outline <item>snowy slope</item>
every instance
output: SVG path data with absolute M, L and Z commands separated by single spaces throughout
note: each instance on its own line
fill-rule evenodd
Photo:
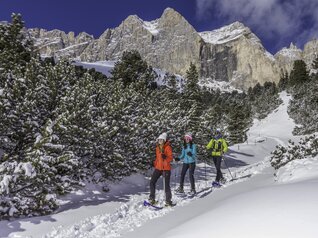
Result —
M 318 233 L 315 228 L 318 221 L 316 214 L 318 207 L 318 174 L 317 170 L 318 166 L 317 158 L 309 158 L 304 160 L 292 162 L 278 172 L 275 178 L 273 168 L 269 165 L 269 154 L 277 144 L 287 144 L 288 139 L 296 139 L 291 134 L 294 124 L 286 112 L 289 98 L 285 93 L 280 94 L 284 102 L 278 109 L 263 120 L 254 122 L 254 126 L 250 129 L 248 143 L 232 146 L 226 157 L 226 161 L 234 177 L 241 177 L 245 175 L 252 176 L 227 183 L 223 188 L 211 190 L 210 184 L 215 175 L 215 168 L 200 162 L 195 172 L 198 196 L 192 199 L 184 199 L 173 195 L 173 200 L 178 203 L 177 207 L 164 209 L 160 211 L 152 211 L 142 206 L 142 200 L 148 197 L 148 178 L 137 174 L 114 186 L 111 193 L 101 194 L 94 188 L 89 188 L 85 191 L 78 191 L 77 195 L 82 197 L 79 204 L 69 202 L 64 207 L 63 211 L 53 215 L 36 218 L 22 219 L 11 222 L 0 222 L 0 237 L 124 237 L 128 238 L 137 237 L 236 237 L 304 237 L 308 238 L 317 237 Z M 180 165 L 175 164 L 171 184 L 173 189 L 179 186 L 177 182 L 180 171 Z M 162 183 L 159 179 L 157 196 L 159 200 L 163 200 Z M 223 171 L 227 173 L 226 178 L 232 178 L 224 166 Z M 74 201 L 75 194 L 64 200 Z M 85 201 L 88 197 L 92 201 Z M 184 189 L 189 191 L 189 186 Z
M 110 71 L 112 70 L 115 64 L 115 61 L 106 61 L 88 62 L 83 62 L 77 61 L 79 62 L 75 62 L 74 65 L 81 66 L 82 66 L 87 69 L 89 69 L 93 68 L 98 72 L 102 73 L 108 77 L 111 76 L 111 75 Z
M 111 71 L 114 67 L 115 63 L 115 61 L 107 61 L 87 62 L 83 62 L 77 61 L 73 64 L 79 66 L 83 66 L 84 68 L 89 69 L 93 68 L 98 72 L 100 72 L 109 77 L 111 76 Z M 200 78 L 199 86 L 204 87 L 202 86 L 215 90 L 219 89 L 222 92 L 231 92 L 235 90 L 239 92 L 243 92 L 242 91 L 231 86 L 229 82 L 219 81 L 213 80 L 208 78 L 206 79 L 202 78 L 201 80 Z M 156 81 L 159 86 L 166 85 L 167 85 L 167 83 L 164 79 L 167 72 L 163 70 L 155 68 L 153 69 L 157 75 Z M 180 92 L 181 86 L 185 83 L 185 79 L 180 75 L 175 74 L 177 82 L 177 88 Z M 144 25 L 148 27 L 151 29 L 155 29 L 156 23 L 157 22 L 145 22 L 148 24 Z
M 250 30 L 241 23 L 239 22 L 235 22 L 231 24 L 212 31 L 208 31 L 202 32 L 199 33 L 202 38 L 203 38 L 205 42 L 213 44 L 223 44 L 234 40 L 241 37 L 245 34 L 251 33 L 250 32 Z

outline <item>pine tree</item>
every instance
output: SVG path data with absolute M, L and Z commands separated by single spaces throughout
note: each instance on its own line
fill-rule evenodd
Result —
M 178 90 L 177 89 L 177 83 L 176 76 L 173 74 L 169 74 L 168 72 L 165 76 L 166 78 L 168 87 L 169 87 L 174 91 Z
M 228 139 L 230 144 L 241 143 L 245 141 L 247 137 L 246 133 L 250 124 L 249 118 L 250 114 L 250 109 L 249 107 L 245 107 L 242 105 L 234 105 L 228 116 L 228 127 L 227 129 L 229 133 L 229 135 Z
M 317 57 L 313 60 L 312 67 L 312 68 L 318 70 L 318 57 Z
M 12 14 L 12 19 L 11 23 L 7 24 L 1 24 L 0 27 L 0 64 L 2 68 L 8 71 L 14 69 L 18 66 L 25 66 L 27 62 L 29 62 L 31 58 L 34 54 L 32 48 L 32 44 L 30 40 L 25 38 L 25 34 L 21 33 L 24 26 L 24 23 L 20 14 Z
M 289 79 L 290 85 L 292 85 L 293 87 L 293 85 L 305 82 L 309 80 L 309 74 L 307 69 L 306 64 L 303 60 L 295 60 L 294 63 L 293 68 L 290 74 L 290 81 Z
M 149 67 L 147 63 L 143 61 L 138 51 L 133 51 L 125 51 L 120 61 L 116 62 L 115 66 L 111 72 L 113 79 L 118 80 L 122 80 L 125 86 L 129 86 L 132 82 L 139 83 L 135 85 L 137 86 L 144 87 L 142 86 L 151 87 L 154 80 L 154 73 L 151 67 Z
M 312 64 L 312 70 L 313 68 L 312 72 L 313 71 L 311 76 L 316 82 L 318 79 L 318 57 L 315 59 L 314 60 Z
M 195 65 L 194 65 L 191 61 L 190 66 L 186 73 L 186 80 L 185 89 L 185 93 L 192 96 L 193 97 L 197 98 L 199 93 L 199 88 L 198 84 L 199 78 L 198 72 Z
M 278 87 L 280 90 L 281 91 L 285 90 L 288 84 L 289 77 L 287 72 L 282 71 L 280 76 L 280 80 L 278 84 Z

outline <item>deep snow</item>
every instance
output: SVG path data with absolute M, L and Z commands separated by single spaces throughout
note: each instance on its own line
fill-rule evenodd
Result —
M 276 110 L 263 120 L 255 122 L 248 134 L 249 137 L 247 143 L 232 146 L 225 158 L 233 177 L 252 176 L 228 183 L 219 189 L 210 190 L 210 185 L 215 175 L 215 167 L 199 162 L 195 172 L 197 191 L 201 192 L 193 199 L 184 199 L 173 195 L 173 200 L 177 202 L 177 206 L 173 208 L 166 208 L 160 211 L 153 211 L 142 206 L 142 202 L 148 195 L 150 170 L 147 176 L 139 175 L 134 175 L 117 184 L 111 185 L 111 192 L 107 193 L 101 192 L 101 188 L 91 185 L 83 190 L 74 192 L 61 200 L 62 205 L 58 213 L 48 216 L 0 222 L 0 237 L 124 237 L 128 238 L 137 237 L 184 237 L 286 237 L 291 238 L 300 236 L 309 238 L 318 236 L 318 232 L 315 226 L 318 221 L 316 213 L 318 206 L 318 165 L 317 158 L 311 158 L 293 161 L 278 171 L 276 177 L 274 169 L 269 164 L 270 153 L 278 143 L 286 145 L 289 139 L 299 140 L 291 135 L 291 131 L 295 125 L 292 120 L 288 117 L 287 108 L 290 97 L 285 93 L 280 93 L 284 103 Z M 181 164 L 175 164 L 171 183 L 173 190 L 177 187 Z M 157 194 L 158 200 L 164 200 L 160 179 Z M 231 176 L 224 166 L 223 171 L 229 180 Z M 189 191 L 189 186 L 184 189 Z

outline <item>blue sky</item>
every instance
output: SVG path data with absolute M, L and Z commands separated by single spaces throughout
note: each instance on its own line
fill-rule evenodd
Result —
M 135 14 L 144 20 L 153 20 L 159 18 L 165 8 L 171 7 L 183 15 L 197 31 L 206 31 L 215 29 L 235 21 L 240 21 L 251 29 L 261 40 L 266 49 L 272 53 L 276 53 L 280 49 L 285 46 L 289 46 L 290 42 L 294 42 L 298 47 L 303 48 L 303 44 L 315 37 L 318 38 L 318 0 L 0 0 L 0 21 L 10 21 L 10 16 L 12 12 L 21 13 L 28 28 L 38 27 L 50 30 L 55 29 L 59 29 L 67 32 L 72 31 L 76 33 L 83 31 L 93 35 L 96 39 L 108 28 L 113 28 L 119 25 L 128 15 Z

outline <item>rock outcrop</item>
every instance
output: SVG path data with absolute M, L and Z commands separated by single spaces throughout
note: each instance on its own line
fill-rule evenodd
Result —
M 295 46 L 292 42 L 288 48 L 285 47 L 276 53 L 275 56 L 277 63 L 284 73 L 290 73 L 293 68 L 293 64 L 295 60 L 303 60 L 306 64 L 309 70 L 311 69 L 313 61 L 318 57 L 318 41 L 317 39 L 313 39 L 305 44 L 304 49 L 303 51 Z
M 216 80 L 225 81 L 230 81 L 231 84 L 239 88 L 245 89 L 258 83 L 263 84 L 267 81 L 274 82 L 278 82 L 279 78 L 279 69 L 276 64 L 273 56 L 265 50 L 260 41 L 255 34 L 252 33 L 250 29 L 246 27 L 241 23 L 237 22 L 217 30 L 208 32 L 204 32 L 200 34 L 206 43 L 202 50 L 201 56 L 201 75 L 205 77 L 211 77 Z
M 76 36 L 75 36 L 74 32 L 69 32 L 67 35 L 64 31 L 56 30 L 49 31 L 42 29 L 35 28 L 27 30 L 29 34 L 35 41 L 35 45 L 42 56 L 47 57 L 53 57 L 57 59 L 64 58 L 74 59 L 78 58 L 87 47 L 94 39 L 93 36 L 87 34 L 87 33 L 83 32 Z

